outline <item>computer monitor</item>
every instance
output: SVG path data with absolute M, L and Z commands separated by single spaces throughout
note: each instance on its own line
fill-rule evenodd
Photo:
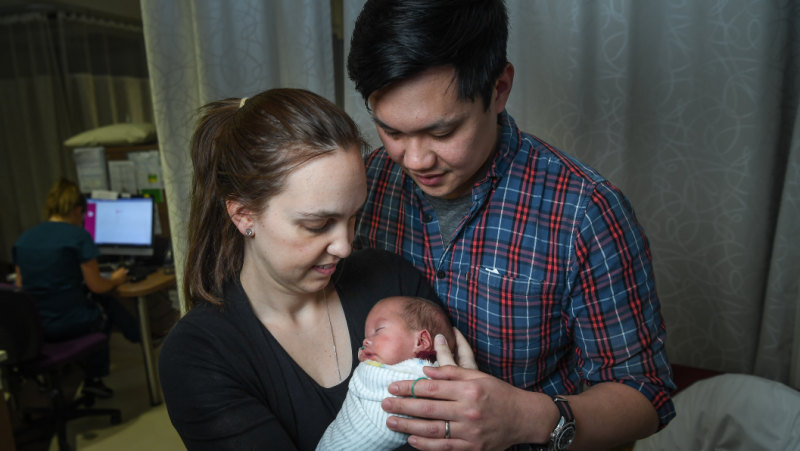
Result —
M 118 256 L 152 256 L 154 252 L 153 238 L 154 230 L 154 207 L 152 198 L 119 198 L 114 200 L 100 199 L 87 199 L 87 209 L 84 224 L 85 228 L 92 236 L 100 251 L 101 255 Z

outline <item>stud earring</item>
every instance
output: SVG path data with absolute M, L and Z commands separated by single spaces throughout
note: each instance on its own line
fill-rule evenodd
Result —
M 254 233 L 252 229 L 251 228 L 247 228 L 245 232 L 246 236 L 249 237 L 253 237 Z

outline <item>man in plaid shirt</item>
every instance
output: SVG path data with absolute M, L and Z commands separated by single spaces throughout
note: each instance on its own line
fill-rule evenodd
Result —
M 455 367 L 426 369 L 432 380 L 415 383 L 413 395 L 429 399 L 386 398 L 383 407 L 387 411 L 431 420 L 391 417 L 389 428 L 411 434 L 409 442 L 420 449 L 433 449 L 450 439 L 449 445 L 493 449 L 535 442 L 553 449 L 602 449 L 652 434 L 675 416 L 670 396 L 674 386 L 664 348 L 665 330 L 659 307 L 647 240 L 625 195 L 593 169 L 519 129 L 505 108 L 515 78 L 513 66 L 506 61 L 507 15 L 502 0 L 368 0 L 355 25 L 347 71 L 371 111 L 384 146 L 367 157 L 368 197 L 355 230 L 359 244 L 393 251 L 404 256 L 425 274 L 474 351 L 481 372 Z M 410 397 L 413 380 L 390 385 L 391 394 Z

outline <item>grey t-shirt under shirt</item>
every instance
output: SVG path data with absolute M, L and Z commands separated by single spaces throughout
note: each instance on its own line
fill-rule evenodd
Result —
M 425 196 L 431 204 L 436 214 L 439 224 L 440 231 L 444 242 L 449 243 L 452 239 L 457 227 L 461 221 L 468 213 L 472 204 L 471 194 L 454 199 L 446 199 L 433 197 L 426 194 Z

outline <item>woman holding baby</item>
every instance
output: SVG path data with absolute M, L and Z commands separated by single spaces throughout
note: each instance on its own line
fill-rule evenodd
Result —
M 318 95 L 299 89 L 272 89 L 248 99 L 225 99 L 204 106 L 190 147 L 194 171 L 189 230 L 189 250 L 184 275 L 184 296 L 189 309 L 164 342 L 158 366 L 169 415 L 188 449 L 313 449 L 343 404 L 350 375 L 358 363 L 357 350 L 363 341 L 367 312 L 379 299 L 400 295 L 437 299 L 421 274 L 398 255 L 374 250 L 352 252 L 355 217 L 366 197 L 365 171 L 361 155 L 364 143 L 354 122 L 339 108 Z

